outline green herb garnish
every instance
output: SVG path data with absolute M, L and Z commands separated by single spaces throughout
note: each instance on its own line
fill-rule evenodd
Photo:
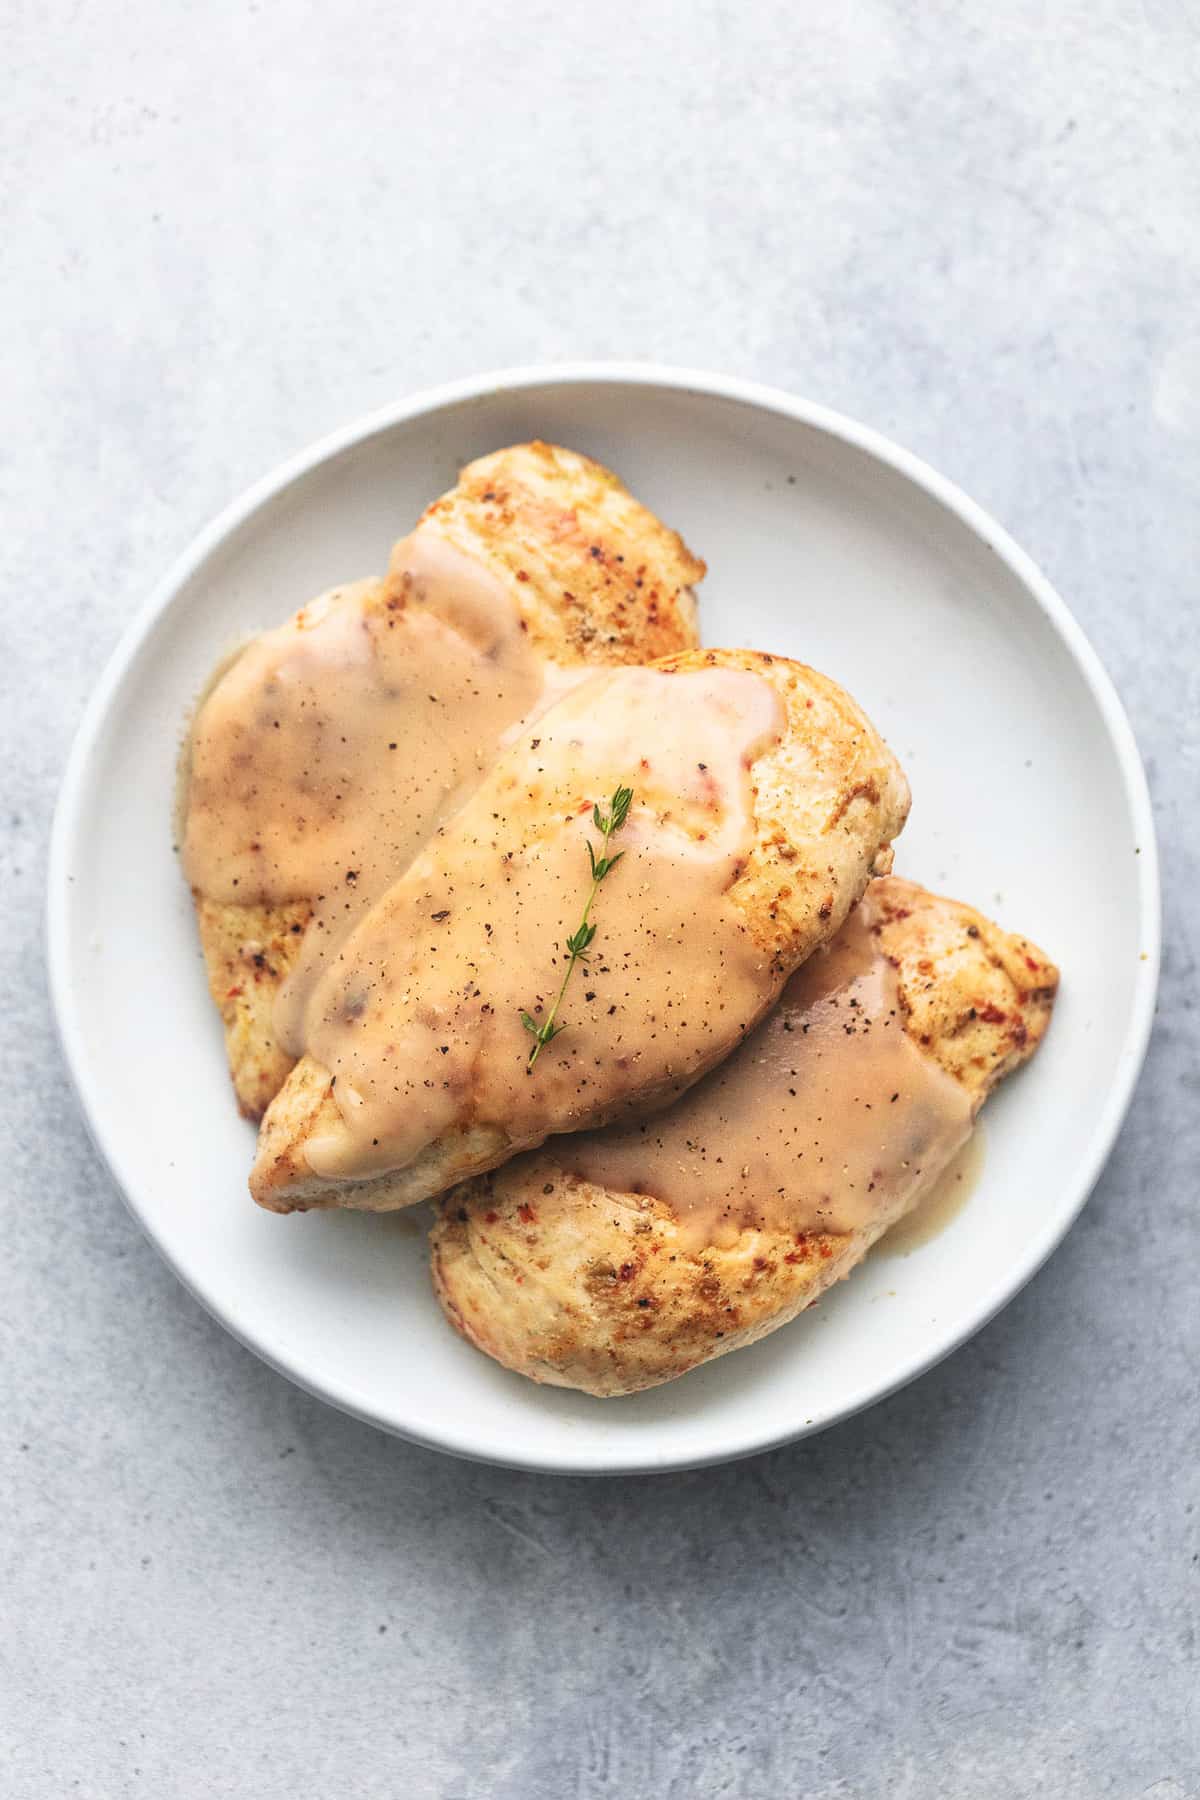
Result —
M 596 933 L 596 925 L 590 922 L 590 912 L 600 884 L 622 858 L 624 851 L 610 856 L 608 852 L 611 837 L 624 826 L 633 800 L 633 790 L 621 785 L 613 794 L 607 815 L 602 814 L 598 804 L 593 806 L 592 821 L 602 838 L 601 855 L 597 857 L 590 839 L 587 844 L 592 881 L 579 925 L 565 941 L 568 963 L 557 994 L 545 1021 L 540 1026 L 528 1011 L 521 1012 L 522 1025 L 535 1039 L 528 1058 L 527 1068 L 533 1068 L 541 1049 L 567 1028 L 564 1023 L 556 1023 L 556 1018 L 572 972 L 579 961 L 587 963 L 589 950 Z

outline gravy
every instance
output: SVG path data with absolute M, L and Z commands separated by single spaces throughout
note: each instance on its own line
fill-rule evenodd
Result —
M 671 1098 L 756 1024 L 777 991 L 778 974 L 727 894 L 751 848 L 755 826 L 750 766 L 783 733 L 785 710 L 770 684 L 756 673 L 712 667 L 677 674 L 629 667 L 595 674 L 523 734 L 407 872 L 360 922 L 309 995 L 301 1023 L 306 1048 L 332 1073 L 343 1128 L 306 1144 L 308 1163 L 318 1175 L 357 1178 L 405 1165 L 461 1119 L 502 1127 L 517 1145 Z M 603 882 L 594 911 L 595 942 L 572 976 L 558 1020 L 566 1026 L 529 1069 L 530 1036 L 521 1023 L 522 1009 L 542 1021 L 563 976 L 566 938 L 578 923 L 590 884 L 587 845 L 599 843 L 590 813 L 623 783 L 635 790 L 628 822 L 609 848 L 623 857 Z
M 366 581 L 335 589 L 246 646 L 200 707 L 189 741 L 184 866 L 189 882 L 217 903 L 276 904 L 309 900 L 315 909 L 296 966 L 277 1004 L 276 1028 L 281 1042 L 295 1055 L 302 1049 L 300 1024 L 306 999 L 331 953 L 437 828 L 478 784 L 506 736 L 587 671 L 558 670 L 530 649 L 516 602 L 500 581 L 425 525 L 396 547 L 385 583 Z
M 967 1141 L 907 1213 L 892 1226 L 878 1244 L 875 1254 L 904 1256 L 939 1236 L 961 1212 L 974 1192 L 983 1170 L 986 1146 L 985 1127 L 978 1123 Z
M 556 1148 L 561 1166 L 616 1191 L 651 1194 L 668 1204 L 678 1217 L 685 1246 L 732 1245 L 746 1229 L 807 1233 L 849 1233 L 899 1211 L 944 1168 L 970 1135 L 973 1113 L 968 1095 L 904 1030 L 895 969 L 877 947 L 869 892 L 830 946 L 816 952 L 790 980 L 776 1009 L 738 1052 L 662 1115 L 616 1131 L 582 1136 Z

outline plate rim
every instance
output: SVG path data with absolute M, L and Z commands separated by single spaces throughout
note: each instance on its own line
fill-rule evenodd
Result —
M 63 1059 L 90 1137 L 132 1216 L 182 1285 L 236 1340 L 298 1386 L 340 1410 L 406 1441 L 473 1461 L 539 1473 L 605 1475 L 664 1473 L 725 1464 L 814 1435 L 901 1390 L 969 1340 L 1024 1288 L 1073 1227 L 1100 1177 L 1131 1104 L 1152 1033 L 1161 962 L 1161 885 L 1157 836 L 1144 765 L 1124 705 L 1092 644 L 1050 581 L 1004 528 L 950 479 L 878 430 L 824 405 L 769 384 L 692 367 L 641 361 L 584 360 L 506 367 L 420 389 L 321 436 L 242 491 L 192 538 L 126 625 L 85 705 L 64 767 L 49 840 L 45 918 L 48 987 Z M 1005 564 L 1051 625 L 1082 675 L 1113 746 L 1140 853 L 1137 886 L 1141 950 L 1130 1015 L 1113 1082 L 1066 1204 L 1043 1233 L 1030 1240 L 967 1323 L 933 1335 L 930 1348 L 911 1358 L 885 1384 L 870 1383 L 826 1411 L 772 1433 L 732 1436 L 699 1455 L 644 1456 L 501 1455 L 472 1443 L 470 1430 L 447 1429 L 441 1436 L 395 1421 L 311 1367 L 287 1362 L 175 1260 L 135 1198 L 137 1182 L 126 1178 L 90 1083 L 83 1034 L 71 1000 L 69 902 L 71 849 L 79 836 L 84 779 L 119 689 L 153 627 L 208 558 L 243 524 L 316 467 L 398 425 L 469 401 L 532 388 L 592 384 L 659 388 L 743 404 L 818 431 L 873 458 L 939 503 Z

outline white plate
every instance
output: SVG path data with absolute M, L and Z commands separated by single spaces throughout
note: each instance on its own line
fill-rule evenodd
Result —
M 345 1410 L 428 1445 L 513 1466 L 580 1472 L 659 1470 L 731 1459 L 822 1428 L 907 1382 L 977 1330 L 1034 1272 L 1076 1217 L 1113 1143 L 1145 1051 L 1157 981 L 1159 913 L 1155 841 L 1142 768 L 1119 701 L 1080 630 L 1038 571 L 985 514 L 927 467 L 863 427 L 781 393 L 690 371 L 604 365 L 494 374 L 408 400 L 310 449 L 237 501 L 188 551 L 125 637 L 92 700 L 71 757 L 54 830 L 49 891 L 50 980 L 66 1054 L 97 1143 L 146 1231 L 184 1282 L 231 1331 L 283 1373 Z M 831 672 L 857 696 L 900 754 L 916 796 L 897 870 L 975 904 L 1037 940 L 1063 967 L 1063 990 L 1046 1047 L 988 1108 L 986 1169 L 971 1202 L 944 1233 L 905 1259 L 874 1257 L 810 1314 L 761 1343 L 648 1394 L 608 1402 L 525 1383 L 466 1346 L 443 1321 L 429 1292 L 419 1215 L 277 1217 L 256 1209 L 245 1191 L 254 1133 L 235 1113 L 189 905 L 169 836 L 173 770 L 183 717 L 218 656 L 246 633 L 276 622 L 323 587 L 382 568 L 391 543 L 472 456 L 534 435 L 561 441 L 609 464 L 710 563 L 701 601 L 705 642 L 783 651 Z

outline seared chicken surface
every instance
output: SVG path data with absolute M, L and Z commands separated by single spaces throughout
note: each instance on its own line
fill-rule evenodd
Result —
M 623 1192 L 589 1181 L 572 1169 L 572 1140 L 560 1139 L 444 1196 L 431 1239 L 434 1288 L 450 1322 L 481 1351 L 534 1380 L 606 1396 L 631 1393 L 672 1379 L 703 1362 L 753 1342 L 789 1321 L 853 1268 L 900 1214 L 885 1203 L 852 1232 L 743 1229 L 730 1241 L 696 1246 L 677 1212 L 653 1192 Z M 1047 1030 L 1058 974 L 1037 946 L 1004 931 L 971 908 L 897 879 L 874 881 L 864 904 L 878 948 L 895 969 L 904 1033 L 963 1091 L 968 1122 L 995 1086 L 1033 1054 Z M 683 1100 L 695 1123 L 725 1072 L 718 1070 Z M 865 1052 L 867 1040 L 849 1037 L 845 1054 L 852 1059 Z M 650 1133 L 672 1118 L 667 1112 L 643 1128 Z M 806 1040 L 793 1038 L 802 1067 Z M 733 1061 L 753 1055 L 752 1038 Z
M 727 1055 L 773 1003 L 789 974 L 837 930 L 875 872 L 890 865 L 890 846 L 908 814 L 908 787 L 895 759 L 853 700 L 831 680 L 800 664 L 752 652 L 709 650 L 664 659 L 650 669 L 601 675 L 545 713 L 441 831 L 345 947 L 343 970 L 318 1007 L 318 1024 L 346 1054 L 336 1069 L 306 1054 L 264 1117 L 250 1188 L 261 1204 L 279 1211 L 336 1206 L 389 1210 L 418 1202 L 543 1141 L 549 1135 L 649 1112 L 667 1103 Z M 601 935 L 571 997 L 570 1029 L 528 1070 L 518 1007 L 541 1003 L 557 982 L 559 948 L 586 887 L 586 828 L 592 807 L 626 777 L 637 790 L 624 863 L 605 884 L 599 915 Z M 730 848 L 722 837 L 741 802 L 744 784 L 745 838 Z M 374 1066 L 355 1060 L 363 1036 L 374 1046 Z M 740 754 L 732 720 L 750 747 Z
M 428 507 L 412 536 L 398 545 L 387 577 L 334 592 L 297 614 L 324 615 L 330 604 L 359 608 L 365 629 L 383 633 L 398 606 L 415 603 L 407 587 L 409 546 L 435 539 L 470 562 L 509 596 L 518 613 L 526 649 L 560 669 L 643 663 L 697 643 L 694 588 L 705 568 L 678 536 L 635 500 L 616 476 L 587 457 L 536 441 L 485 456 L 463 469 L 457 487 Z M 296 1059 L 280 1040 L 275 1013 L 277 994 L 297 959 L 312 913 L 315 893 L 300 891 L 243 898 L 192 886 L 210 989 L 223 1021 L 228 1059 L 240 1110 L 257 1120 L 285 1080 Z M 307 826 L 314 856 L 319 856 L 325 821 L 315 819 Z M 189 790 L 184 769 L 185 850 Z M 467 783 L 460 777 L 453 799 L 465 798 Z M 205 705 L 200 706 L 196 728 L 204 728 Z M 481 715 L 476 741 L 490 726 Z

